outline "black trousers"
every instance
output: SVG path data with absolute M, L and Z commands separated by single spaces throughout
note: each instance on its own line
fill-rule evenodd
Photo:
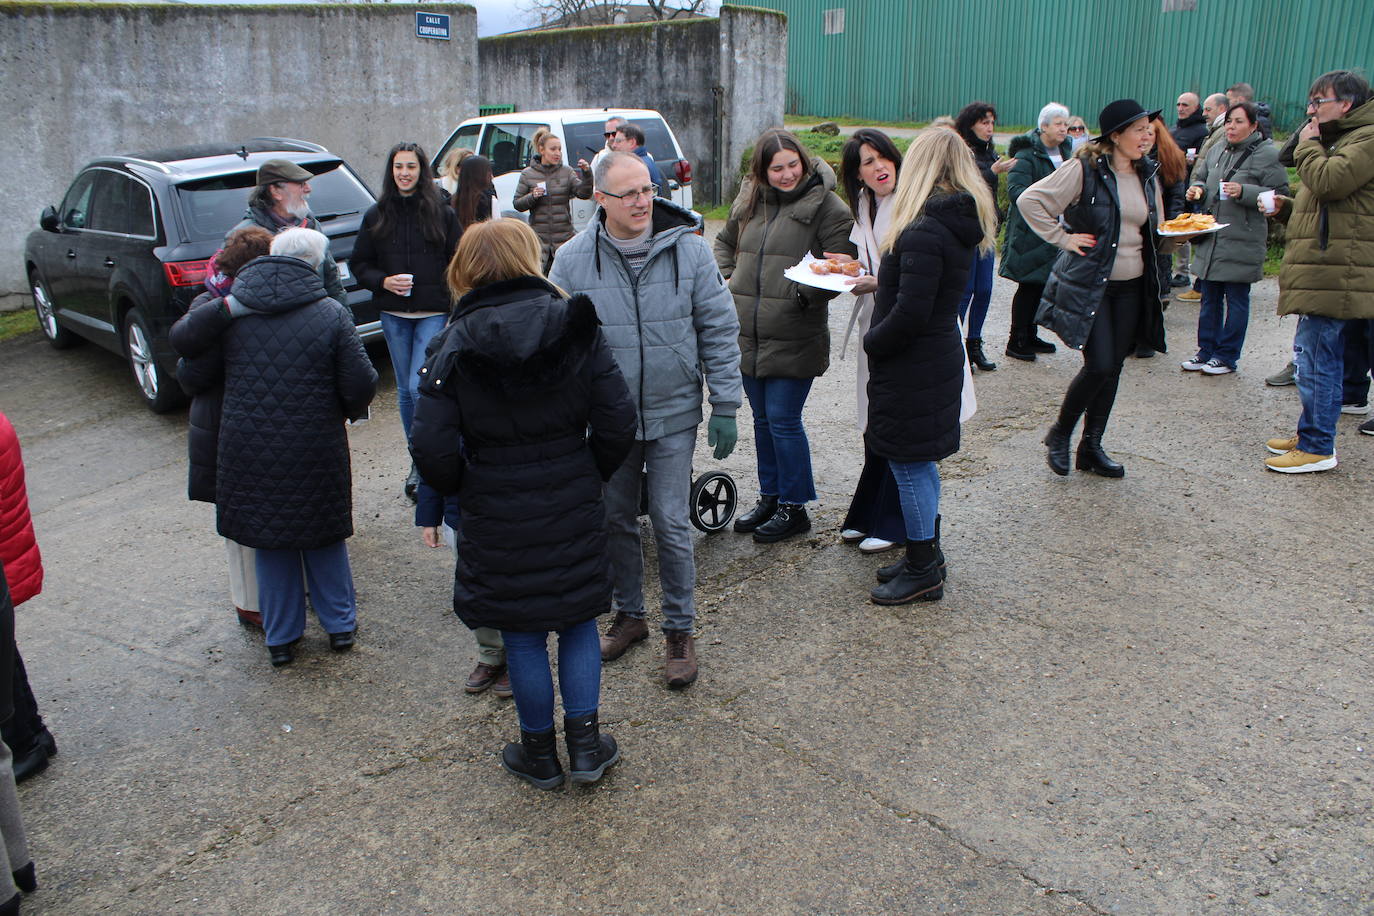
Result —
M 1012 299 L 1009 341 L 1013 344 L 1021 344 L 1037 335 L 1034 320 L 1044 289 L 1044 284 L 1028 283 L 1019 283 Z
M 29 749 L 44 727 L 35 697 L 30 687 L 22 658 L 16 646 L 12 645 L 14 663 L 11 679 L 13 694 L 13 714 L 0 725 L 4 742 L 17 754 L 23 754 Z
M 1058 429 L 1069 435 L 1080 418 L 1086 415 L 1085 434 L 1101 436 L 1113 406 L 1124 361 L 1135 349 L 1143 307 L 1144 283 L 1142 277 L 1130 280 L 1109 282 L 1083 349 L 1084 364 L 1069 386 L 1059 413 Z

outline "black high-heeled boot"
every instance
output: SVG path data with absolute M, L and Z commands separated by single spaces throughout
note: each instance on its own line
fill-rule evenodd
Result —
M 520 743 L 508 743 L 503 752 L 503 766 L 511 773 L 541 789 L 548 790 L 554 789 L 564 782 L 564 773 L 556 751 L 555 731 L 551 728 L 544 732 L 529 732 L 522 730 Z
M 1113 460 L 1103 449 L 1101 443 L 1106 423 L 1105 418 L 1090 418 L 1085 419 L 1083 435 L 1077 448 L 1075 465 L 1078 470 L 1089 471 L 1108 478 L 1121 478 L 1125 476 L 1125 469 L 1121 464 Z
M 983 341 L 979 338 L 967 338 L 966 343 L 966 350 L 970 364 L 978 370 L 988 372 L 996 370 L 997 364 L 987 359 L 983 349 Z
M 1070 431 L 1063 431 L 1057 422 L 1050 427 L 1043 441 L 1047 448 L 1047 463 L 1051 470 L 1059 476 L 1067 476 L 1070 469 L 1070 458 L 1069 454 L 1070 440 Z

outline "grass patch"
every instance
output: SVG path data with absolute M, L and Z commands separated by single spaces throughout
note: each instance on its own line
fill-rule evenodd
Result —
M 718 206 L 700 211 L 704 219 L 709 220 L 718 220 L 723 221 L 728 219 L 731 203 L 727 202 Z
M 5 312 L 0 312 L 0 341 L 6 340 L 26 334 L 39 331 L 37 316 L 33 309 L 26 308 L 17 311 Z

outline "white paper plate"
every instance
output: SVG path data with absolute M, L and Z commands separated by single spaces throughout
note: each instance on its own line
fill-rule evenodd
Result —
M 798 264 L 784 271 L 784 276 L 788 279 L 800 284 L 836 292 L 851 292 L 852 284 L 845 281 L 857 279 L 840 274 L 815 274 L 808 266 L 811 262 L 819 260 L 808 252 Z
M 1219 223 L 1210 228 L 1203 230 L 1173 231 L 1158 229 L 1158 234 L 1163 237 L 1191 236 L 1215 233 L 1231 224 Z

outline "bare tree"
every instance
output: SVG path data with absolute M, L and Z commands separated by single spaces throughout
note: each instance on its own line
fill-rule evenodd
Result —
M 676 19 L 686 14 L 709 14 L 715 8 L 711 0 L 646 0 L 641 5 L 611 0 L 526 0 L 523 6 L 532 26 L 542 27 L 555 23 L 575 23 L 579 25 L 607 25 L 625 21 L 631 7 L 649 11 L 649 18 L 660 20 Z M 636 22 L 644 17 L 634 17 Z

